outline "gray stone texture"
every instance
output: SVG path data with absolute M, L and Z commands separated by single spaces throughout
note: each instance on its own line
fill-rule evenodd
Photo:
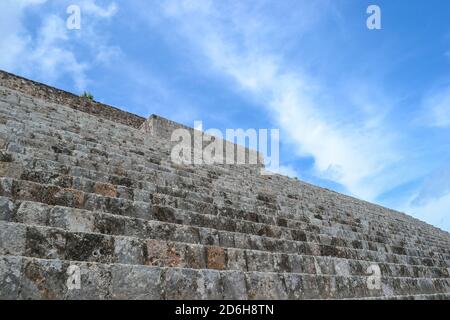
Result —
M 185 126 L 157 116 L 147 119 L 0 71 L 0 299 L 329 299 L 450 299 L 450 234 L 404 214 L 278 175 L 265 176 L 260 174 L 263 159 L 256 165 L 176 165 L 169 159 L 173 144 L 169 141 L 172 130 Z M 73 288 L 71 270 L 79 271 L 79 288 Z M 375 271 L 379 271 L 379 287 L 372 287 Z

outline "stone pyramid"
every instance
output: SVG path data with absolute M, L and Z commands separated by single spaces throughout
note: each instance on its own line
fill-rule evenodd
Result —
M 255 166 L 200 166 L 176 165 L 170 161 L 171 144 L 166 133 L 180 125 L 156 116 L 147 119 L 0 71 L 0 299 L 446 299 L 450 298 L 450 234 L 407 215 L 279 175 L 261 175 Z

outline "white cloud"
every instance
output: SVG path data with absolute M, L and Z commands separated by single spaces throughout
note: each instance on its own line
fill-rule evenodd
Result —
M 410 203 L 415 206 L 421 206 L 426 204 L 430 202 L 444 197 L 448 194 L 450 194 L 450 165 L 447 164 L 435 170 L 425 178 L 423 183 L 419 190 L 414 197 Z M 450 219 L 450 212 L 449 217 Z
M 88 81 L 86 73 L 91 66 L 90 62 L 81 60 L 77 55 L 74 44 L 91 47 L 91 53 L 97 61 L 105 63 L 111 59 L 118 50 L 108 46 L 103 39 L 92 30 L 92 24 L 96 22 L 95 17 L 102 18 L 113 16 L 117 10 L 117 6 L 113 2 L 107 9 L 103 9 L 91 1 L 85 1 L 86 9 L 85 13 L 95 16 L 91 19 L 82 20 L 83 35 L 81 38 L 74 30 L 69 33 L 64 20 L 66 12 L 65 8 L 61 7 L 61 12 L 47 13 L 47 0 L 29 0 L 13 1 L 7 0 L 0 2 L 0 47 L 9 49 L 0 51 L 0 68 L 10 71 L 15 72 L 47 82 L 52 83 L 61 77 L 67 75 L 71 77 L 77 89 L 81 91 L 86 88 Z M 28 29 L 25 19 L 27 10 L 31 9 L 42 10 L 42 18 L 39 22 L 40 25 L 35 33 Z
M 330 117 L 327 111 L 332 109 L 334 114 L 347 110 L 347 101 L 332 101 L 333 105 L 325 105 L 322 98 L 327 90 L 319 81 L 306 72 L 298 64 L 294 67 L 284 60 L 282 53 L 271 50 L 267 43 L 275 40 L 263 34 L 265 29 L 271 35 L 283 31 L 283 25 L 273 27 L 269 18 L 255 10 L 250 14 L 239 4 L 224 6 L 212 6 L 210 1 L 195 1 L 196 5 L 192 6 L 192 1 L 171 2 L 164 12 L 173 27 L 177 28 L 179 36 L 197 48 L 203 63 L 205 56 L 213 70 L 231 78 L 240 90 L 244 90 L 263 107 L 273 115 L 275 125 L 280 126 L 285 137 L 295 144 L 299 155 L 313 155 L 315 162 L 315 173 L 322 178 L 333 180 L 343 185 L 353 194 L 371 201 L 393 181 L 392 176 L 386 181 L 381 180 L 382 173 L 394 166 L 399 158 L 391 135 L 386 134 L 389 130 L 383 127 L 380 114 L 346 122 L 340 120 L 346 117 L 340 114 L 340 119 Z M 309 30 L 318 19 L 315 12 L 307 10 L 302 21 L 302 28 Z M 302 29 L 294 35 L 301 38 Z M 221 16 L 220 12 L 228 12 Z
M 80 90 L 85 89 L 87 81 L 85 72 L 88 67 L 86 63 L 79 62 L 72 51 L 65 49 L 61 43 L 69 39 L 65 25 L 65 21 L 57 16 L 49 15 L 44 21 L 42 26 L 38 32 L 37 39 L 30 44 L 31 51 L 22 54 L 27 54 L 28 64 L 26 67 L 31 69 L 35 72 L 43 72 L 50 81 L 55 81 L 61 74 L 66 73 L 71 75 L 77 88 Z
M 423 112 L 423 118 L 428 125 L 436 127 L 446 127 L 450 126 L 450 87 L 446 88 L 442 88 L 434 92 L 426 97 L 424 101 Z
M 435 226 L 438 226 L 442 229 L 450 232 L 450 214 L 449 210 L 450 206 L 450 192 L 437 198 L 432 199 L 424 202 L 416 203 L 412 201 L 403 208 L 401 209 L 404 211 L 410 213 L 415 217 L 426 222 Z

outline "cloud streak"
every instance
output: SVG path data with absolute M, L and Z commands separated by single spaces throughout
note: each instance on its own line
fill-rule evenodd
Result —
M 261 13 L 239 5 L 217 6 L 210 1 L 176 1 L 162 8 L 162 12 L 170 22 L 176 26 L 179 36 L 188 41 L 208 61 L 213 72 L 224 74 L 231 78 L 240 90 L 244 90 L 268 112 L 273 116 L 275 125 L 280 126 L 287 139 L 296 146 L 296 153 L 301 156 L 313 155 L 315 161 L 314 166 L 315 174 L 323 178 L 335 181 L 345 186 L 350 193 L 372 201 L 386 186 L 387 181 L 380 181 L 379 177 L 399 160 L 392 136 L 386 134 L 387 128 L 383 126 L 378 116 L 358 118 L 358 122 L 347 122 L 328 117 L 324 111 L 332 109 L 342 118 L 346 116 L 339 113 L 339 109 L 348 110 L 347 101 L 334 101 L 334 105 L 324 105 L 322 97 L 328 88 L 322 86 L 320 81 L 302 70 L 301 66 L 294 67 L 286 62 L 282 53 L 270 51 L 266 43 L 270 38 L 263 34 L 265 29 L 270 34 L 282 31 L 276 26 L 270 25 L 270 19 Z M 310 30 L 308 23 L 314 24 L 319 19 L 313 15 L 304 18 L 302 28 L 295 30 L 300 38 L 304 30 Z M 228 12 L 227 18 L 222 18 L 221 12 Z M 376 178 L 378 183 L 367 183 Z M 245 13 L 251 11 L 251 16 Z
M 80 91 L 86 88 L 89 81 L 86 74 L 92 65 L 89 61 L 78 58 L 75 44 L 91 48 L 91 55 L 101 62 L 106 62 L 117 49 L 109 47 L 102 38 L 95 33 L 92 28 L 97 19 L 110 18 L 116 13 L 117 7 L 113 2 L 105 9 L 101 8 L 92 1 L 85 1 L 81 2 L 82 13 L 90 19 L 83 19 L 82 30 L 83 36 L 77 35 L 75 31 L 71 32 L 66 28 L 65 17 L 66 13 L 64 3 L 60 3 L 61 14 L 44 14 L 42 20 L 34 22 L 38 25 L 36 33 L 29 29 L 26 13 L 31 9 L 44 12 L 51 3 L 44 0 L 27 0 L 15 1 L 5 0 L 0 3 L 0 10 L 2 17 L 0 24 L 0 47 L 9 49 L 0 52 L 0 68 L 15 72 L 47 82 L 52 83 L 66 75 L 73 79 L 75 87 Z
M 450 127 L 450 87 L 446 87 L 448 88 L 443 88 L 430 94 L 424 99 L 423 114 L 423 118 L 427 125 L 440 128 Z

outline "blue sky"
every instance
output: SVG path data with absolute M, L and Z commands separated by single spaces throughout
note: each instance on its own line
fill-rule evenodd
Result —
M 409 213 L 450 232 L 450 2 L 439 0 L 416 1 L 400 0 L 336 0 L 230 1 L 208 0 L 151 1 L 1 0 L 0 5 L 0 68 L 77 93 L 88 89 L 98 100 L 144 116 L 155 113 L 191 126 L 195 120 L 202 120 L 204 128 L 280 128 L 280 172 L 308 182 Z M 366 27 L 367 7 L 372 4 L 381 7 L 382 30 L 370 30 Z M 67 8 L 71 3 L 81 7 L 81 30 L 66 29 Z

